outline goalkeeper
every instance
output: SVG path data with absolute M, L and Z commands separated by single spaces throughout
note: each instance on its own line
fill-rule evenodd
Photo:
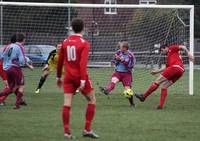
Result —
M 42 70 L 43 72 L 37 87 L 35 93 L 38 94 L 40 93 L 40 89 L 41 89 L 44 83 L 51 72 L 56 70 L 57 66 L 58 58 L 58 52 L 61 46 L 61 44 L 58 44 L 56 47 L 56 49 L 50 52 L 48 58 L 44 67 Z
M 136 60 L 134 54 L 130 51 L 129 50 L 129 46 L 128 42 L 124 41 L 125 42 L 120 42 L 119 45 L 120 49 L 116 52 L 114 60 L 112 62 L 114 63 L 115 67 L 115 71 L 112 76 L 111 81 L 105 88 L 103 87 L 99 87 L 101 92 L 106 95 L 109 95 L 113 89 L 114 89 L 116 84 L 121 81 L 125 89 L 125 91 L 129 89 L 131 89 L 132 81 L 132 70 L 134 67 Z M 133 101 L 133 96 L 129 96 L 131 97 L 128 97 L 130 105 L 133 107 L 135 107 L 134 100 Z

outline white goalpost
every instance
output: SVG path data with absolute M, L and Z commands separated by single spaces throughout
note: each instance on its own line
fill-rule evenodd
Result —
M 27 44 L 32 45 L 37 44 L 54 45 L 60 42 L 70 34 L 70 20 L 76 17 L 79 17 L 84 19 L 86 25 L 84 37 L 89 40 L 91 44 L 91 48 L 89 62 L 90 62 L 89 66 L 103 68 L 111 66 L 110 60 L 112 60 L 113 55 L 117 48 L 116 48 L 118 41 L 126 40 L 130 43 L 131 47 L 130 47 L 135 53 L 137 60 L 136 69 L 135 73 L 138 73 L 138 76 L 144 76 L 139 72 L 144 73 L 144 71 L 149 65 L 152 67 L 159 66 L 159 64 L 164 64 L 164 56 L 158 53 L 155 48 L 160 44 L 171 44 L 173 43 L 182 44 L 186 43 L 189 50 L 194 54 L 194 5 L 122 5 L 118 4 L 114 5 L 100 4 L 76 4 L 70 3 L 66 4 L 62 3 L 41 3 L 19 2 L 0 2 L 1 10 L 1 30 L 1 45 L 7 44 L 11 33 L 22 32 L 27 35 Z M 187 87 L 182 90 L 184 91 L 187 89 L 190 95 L 194 94 L 193 82 L 194 80 L 194 68 L 193 63 L 189 62 L 185 54 L 183 53 L 184 62 L 186 65 L 187 71 L 183 80 L 185 82 L 178 84 L 182 87 Z

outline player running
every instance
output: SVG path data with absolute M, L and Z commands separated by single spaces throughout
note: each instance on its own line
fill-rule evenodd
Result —
M 147 97 L 158 88 L 161 83 L 162 85 L 160 99 L 160 103 L 157 108 L 158 109 L 163 109 L 164 104 L 167 96 L 167 89 L 172 85 L 183 75 L 185 70 L 182 58 L 179 52 L 181 51 L 179 50 L 184 50 L 187 54 L 190 61 L 194 62 L 194 58 L 192 54 L 190 53 L 186 47 L 187 46 L 179 45 L 172 45 L 170 46 L 165 46 L 161 47 L 161 52 L 165 54 L 167 54 L 167 63 L 165 68 L 163 68 L 156 70 L 152 70 L 151 73 L 153 75 L 160 73 L 161 73 L 157 79 L 155 80 L 144 94 L 135 94 L 136 97 L 142 102 L 144 102 Z
M 37 87 L 35 93 L 38 94 L 39 94 L 42 87 L 47 78 L 51 72 L 55 71 L 57 67 L 58 57 L 58 50 L 60 49 L 61 45 L 62 44 L 58 44 L 55 50 L 51 51 L 49 54 L 48 58 L 44 67 L 42 70 L 43 72 Z
M 3 68 L 6 73 L 8 83 L 9 87 L 8 88 L 3 90 L 0 94 L 0 96 L 7 96 L 13 92 L 16 94 L 16 101 L 14 109 L 19 109 L 23 102 L 22 98 L 24 89 L 24 76 L 22 71 L 20 67 L 20 65 L 24 65 L 26 64 L 26 60 L 24 52 L 24 48 L 23 45 L 25 41 L 25 38 L 23 34 L 17 34 L 16 37 L 16 41 L 17 41 L 14 45 L 13 43 L 9 45 L 4 49 L 2 57 L 3 57 Z
M 65 71 L 63 87 L 64 89 L 64 103 L 62 117 L 63 118 L 64 136 L 67 138 L 72 139 L 75 137 L 71 135 L 70 128 L 70 113 L 72 101 L 74 94 L 78 88 L 88 101 L 88 103 L 85 118 L 85 128 L 83 131 L 83 136 L 86 137 L 94 138 L 98 138 L 99 136 L 94 133 L 91 128 L 91 123 L 93 119 L 95 114 L 96 104 L 96 100 L 95 96 L 91 82 L 87 73 L 87 65 L 90 46 L 88 42 L 82 37 L 82 32 L 84 28 L 84 24 L 83 20 L 79 19 L 74 19 L 72 22 L 72 28 L 75 34 L 70 36 L 66 39 L 64 40 L 61 48 L 59 54 L 59 58 L 57 68 L 57 84 L 60 88 L 62 84 L 61 76 L 63 64 L 65 67 Z
M 115 53 L 115 57 L 113 62 L 115 66 L 115 72 L 112 74 L 111 81 L 104 89 L 104 87 L 100 87 L 100 90 L 103 94 L 108 95 L 111 93 L 111 92 L 115 87 L 118 82 L 122 82 L 123 85 L 125 90 L 130 89 L 131 89 L 132 85 L 132 71 L 136 62 L 136 60 L 134 54 L 129 50 L 129 46 L 128 42 L 123 42 L 119 43 L 119 45 L 120 49 Z M 135 102 L 134 104 L 133 96 L 127 99 L 129 99 L 129 102 L 132 107 L 135 107 Z

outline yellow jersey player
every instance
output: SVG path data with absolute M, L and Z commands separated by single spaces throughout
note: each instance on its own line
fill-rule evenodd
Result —
M 42 87 L 47 78 L 51 72 L 55 71 L 57 67 L 58 57 L 58 51 L 61 46 L 61 44 L 58 44 L 55 50 L 51 51 L 49 54 L 48 58 L 44 67 L 42 70 L 43 72 L 37 87 L 35 93 L 38 94 L 39 94 Z M 64 70 L 63 71 L 64 73 Z

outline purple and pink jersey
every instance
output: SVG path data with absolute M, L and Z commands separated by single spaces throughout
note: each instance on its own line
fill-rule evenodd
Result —
M 115 65 L 115 71 L 118 72 L 131 72 L 132 70 L 133 68 L 134 70 L 134 64 L 135 66 L 136 60 L 134 54 L 130 51 L 128 49 L 128 53 L 125 53 L 120 50 L 119 50 L 114 54 L 121 57 L 122 59 L 123 57 L 123 61 L 120 61 L 115 59 L 112 61 Z

